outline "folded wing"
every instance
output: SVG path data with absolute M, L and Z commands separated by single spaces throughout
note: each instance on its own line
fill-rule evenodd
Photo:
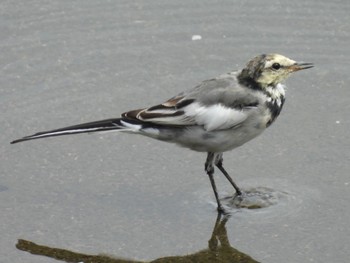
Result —
M 187 94 L 182 94 L 172 98 L 161 104 L 148 108 L 130 111 L 122 114 L 125 119 L 136 119 L 141 121 L 170 126 L 182 126 L 201 125 L 208 131 L 228 129 L 238 125 L 246 120 L 250 113 L 257 108 L 258 104 L 255 96 L 254 100 L 247 100 L 246 93 L 243 101 L 239 90 L 233 88 L 228 85 L 224 87 L 223 86 L 217 87 L 212 82 L 209 90 L 206 86 L 199 86 Z M 207 85 L 205 81 L 202 85 Z M 210 98 L 210 102 L 205 98 Z M 210 81 L 215 81 L 215 79 Z

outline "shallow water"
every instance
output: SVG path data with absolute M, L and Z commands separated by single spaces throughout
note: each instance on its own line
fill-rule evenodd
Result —
M 240 195 L 229 196 L 224 199 L 228 204 L 227 206 L 233 210 L 241 208 L 252 209 L 261 209 L 280 204 L 286 202 L 288 199 L 288 193 L 284 192 L 279 192 L 269 188 L 263 187 L 259 187 L 255 188 L 246 190 Z
M 3 1 L 0 5 L 1 18 L 0 37 L 0 109 L 1 113 L 0 154 L 0 251 L 2 262 L 57 262 L 49 252 L 84 258 L 100 254 L 112 259 L 127 262 L 179 262 L 212 262 L 215 254 L 218 262 L 235 262 L 238 256 L 248 262 L 290 263 L 301 262 L 347 262 L 349 257 L 350 188 L 349 89 L 350 41 L 350 2 L 345 0 L 296 2 L 288 1 L 159 1 Z M 128 110 L 156 104 L 204 80 L 241 67 L 254 55 L 270 52 L 281 53 L 295 60 L 314 62 L 315 68 L 297 73 L 287 81 L 287 100 L 281 116 L 263 135 L 242 147 L 224 155 L 224 167 L 233 177 L 236 183 L 250 194 L 243 202 L 232 201 L 233 190 L 220 173 L 216 175 L 219 193 L 231 216 L 217 218 L 216 205 L 209 181 L 203 170 L 205 155 L 138 136 L 111 133 L 62 137 L 11 145 L 9 141 L 36 132 L 115 116 Z

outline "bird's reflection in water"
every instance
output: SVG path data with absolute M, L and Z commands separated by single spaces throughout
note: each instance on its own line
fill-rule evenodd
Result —
M 231 246 L 227 234 L 225 225 L 229 218 L 229 216 L 222 216 L 218 214 L 213 231 L 212 235 L 208 242 L 208 248 L 192 254 L 180 256 L 163 257 L 148 262 L 157 263 L 169 263 L 173 262 L 190 263 L 211 263 L 215 262 L 220 263 L 254 263 L 258 262 L 247 255 L 239 251 Z M 53 248 L 36 244 L 30 241 L 20 239 L 16 246 L 19 250 L 26 251 L 32 254 L 45 256 L 66 262 L 103 263 L 144 263 L 147 261 L 140 261 L 120 258 L 112 256 L 100 255 L 89 255 L 58 248 Z

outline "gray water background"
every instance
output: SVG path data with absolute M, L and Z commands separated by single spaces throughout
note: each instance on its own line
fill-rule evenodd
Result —
M 243 188 L 262 186 L 286 193 L 286 198 L 273 207 L 257 210 L 240 210 L 233 214 L 226 225 L 231 246 L 259 261 L 272 263 L 321 262 L 345 263 L 350 259 L 350 172 L 349 106 L 350 96 L 350 2 L 346 0 L 330 1 L 139 1 L 33 1 L 0 1 L 0 223 L 0 248 L 1 262 L 58 262 L 49 258 L 31 255 L 15 248 L 16 240 L 21 238 L 42 244 L 90 254 L 106 253 L 114 256 L 146 261 L 166 256 L 185 255 L 206 248 L 216 216 L 215 203 L 209 181 L 203 170 L 205 155 L 139 136 L 111 133 L 62 137 L 10 145 L 11 140 L 40 131 L 117 116 L 124 111 L 156 104 L 194 86 L 201 81 L 244 66 L 249 59 L 258 54 L 276 52 L 297 60 L 315 63 L 315 68 L 295 74 L 287 82 L 287 101 L 280 117 L 263 135 L 240 148 L 225 154 L 225 167 Z M 222 196 L 232 194 L 232 189 L 220 174 L 216 179 Z M 203 39 L 192 41 L 192 35 L 201 35 Z

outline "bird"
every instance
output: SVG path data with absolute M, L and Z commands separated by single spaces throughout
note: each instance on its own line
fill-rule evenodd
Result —
M 246 143 L 259 135 L 274 122 L 282 110 L 285 100 L 285 86 L 284 81 L 294 72 L 314 67 L 312 63 L 297 62 L 280 54 L 273 53 L 259 55 L 251 59 L 243 69 L 222 74 L 214 78 L 203 81 L 192 89 L 182 92 L 160 104 L 153 106 L 124 112 L 118 117 L 80 124 L 52 130 L 40 132 L 12 141 L 11 144 L 30 140 L 63 135 L 109 131 L 117 131 L 141 135 L 162 141 L 173 143 L 197 152 L 203 152 L 207 154 L 204 167 L 210 181 L 214 194 L 219 212 L 226 212 L 220 200 L 214 177 L 215 166 L 220 170 L 235 190 L 236 196 L 242 196 L 243 192 L 233 180 L 223 165 L 223 153 L 234 149 Z

